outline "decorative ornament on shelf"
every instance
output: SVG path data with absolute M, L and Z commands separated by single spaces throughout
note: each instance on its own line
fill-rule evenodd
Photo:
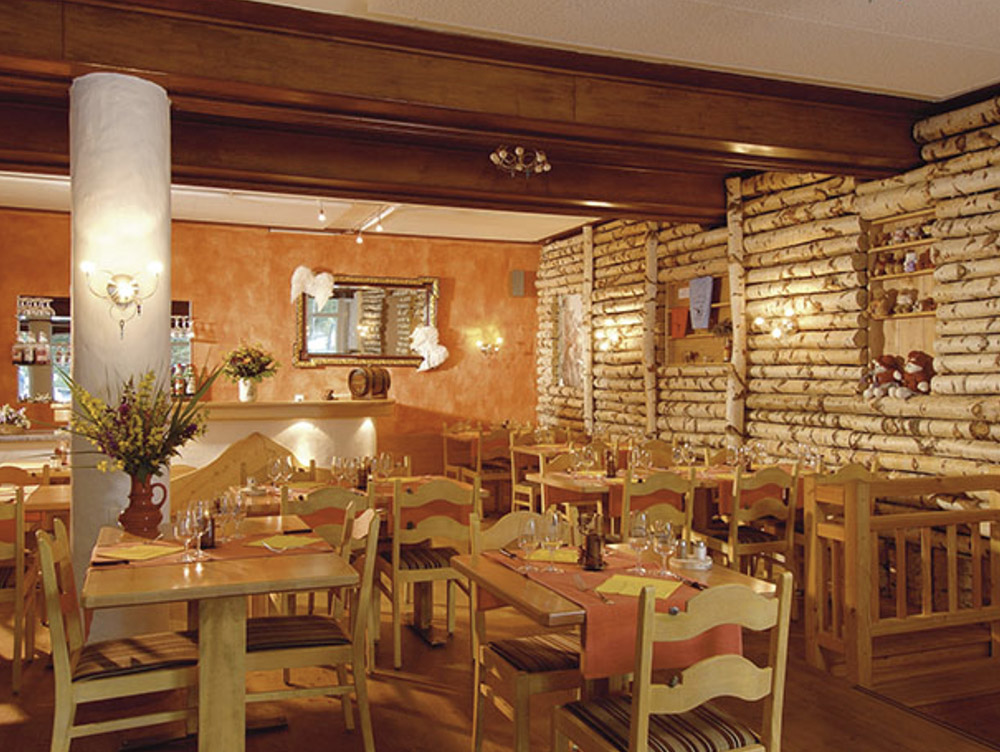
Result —
M 182 446 L 205 431 L 206 413 L 202 400 L 219 373 L 218 369 L 207 376 L 191 397 L 174 397 L 168 385 L 159 384 L 154 370 L 146 372 L 137 381 L 132 376 L 122 384 L 117 395 L 107 401 L 94 395 L 67 375 L 66 379 L 75 403 L 68 431 L 86 439 L 108 458 L 97 463 L 97 468 L 103 472 L 122 471 L 131 477 L 129 505 L 117 518 L 126 531 L 144 537 L 157 537 L 162 516 L 160 509 L 166 498 L 166 488 L 152 479 L 163 472 Z M 154 504 L 151 497 L 158 488 L 161 492 L 161 499 Z
M 151 297 L 157 290 L 163 266 L 160 262 L 151 262 L 147 267 L 146 272 L 134 274 L 97 269 L 92 261 L 83 261 L 80 266 L 86 277 L 88 287 L 92 295 L 100 299 L 105 299 L 110 302 L 109 314 L 119 322 L 120 338 L 124 337 L 125 324 L 134 318 L 141 316 L 143 302 Z
M 415 327 L 410 336 L 412 350 L 423 357 L 423 361 L 417 369 L 417 372 L 427 371 L 436 368 L 445 362 L 449 355 L 449 350 L 438 342 L 438 331 L 436 327 L 428 325 Z
M 25 408 L 14 408 L 10 405 L 6 403 L 0 406 L 0 435 L 5 434 L 19 434 L 29 429 L 31 424 L 25 413 Z
M 236 382 L 239 387 L 239 402 L 250 402 L 255 401 L 257 384 L 264 378 L 274 376 L 280 364 L 274 358 L 271 354 L 264 350 L 261 344 L 257 343 L 252 345 L 242 344 L 225 355 L 223 360 L 222 371 L 230 380 Z
M 317 310 L 322 309 L 332 295 L 334 286 L 334 276 L 327 272 L 316 274 L 306 266 L 298 266 L 293 273 L 291 283 L 291 302 L 295 303 L 302 294 L 307 294 L 314 298 Z
M 544 151 L 526 148 L 520 145 L 512 147 L 501 145 L 490 154 L 490 160 L 497 168 L 507 173 L 512 177 L 522 175 L 526 178 L 536 175 L 549 172 L 552 167 Z

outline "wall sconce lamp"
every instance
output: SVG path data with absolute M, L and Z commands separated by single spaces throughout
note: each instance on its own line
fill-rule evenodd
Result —
M 597 342 L 597 348 L 603 352 L 607 352 L 618 347 L 621 342 L 621 336 L 619 332 L 616 328 L 610 328 L 608 329 L 597 329 L 594 333 L 594 337 Z
M 785 305 L 783 312 L 783 316 L 769 321 L 762 316 L 758 316 L 754 319 L 753 323 L 756 328 L 763 331 L 768 331 L 774 339 L 779 339 L 796 330 L 796 324 L 794 319 L 795 311 L 791 305 Z
M 125 323 L 141 315 L 143 302 L 155 294 L 163 268 L 160 262 L 151 262 L 147 267 L 146 273 L 132 274 L 97 269 L 93 262 L 83 261 L 80 269 L 85 273 L 89 290 L 95 297 L 109 301 L 109 314 L 118 321 L 121 339 L 124 335 Z
M 490 356 L 497 354 L 500 350 L 503 344 L 503 337 L 498 336 L 491 342 L 487 342 L 480 340 L 476 341 L 476 346 L 483 355 Z

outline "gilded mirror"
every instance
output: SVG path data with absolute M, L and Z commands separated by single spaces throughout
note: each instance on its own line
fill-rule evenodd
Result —
M 296 333 L 294 365 L 298 367 L 314 367 L 332 365 L 419 365 L 423 358 L 410 350 L 410 335 L 417 326 L 437 325 L 436 317 L 439 288 L 437 277 L 402 278 L 370 277 L 335 275 L 332 295 L 321 307 L 317 307 L 317 300 L 307 292 L 300 295 L 296 304 Z

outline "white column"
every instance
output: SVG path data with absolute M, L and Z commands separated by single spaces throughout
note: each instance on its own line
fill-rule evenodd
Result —
M 116 400 L 118 387 L 126 379 L 154 368 L 168 384 L 170 351 L 170 119 L 168 95 L 160 86 L 140 78 L 112 73 L 93 73 L 74 80 L 70 93 L 70 150 L 72 233 L 72 264 L 71 281 L 73 378 L 91 393 Z M 88 442 L 74 436 L 72 523 L 74 569 L 79 587 L 82 583 L 90 552 L 101 526 L 110 522 L 127 501 L 128 477 L 121 473 L 102 473 L 94 468 L 100 456 Z M 158 265 L 159 275 L 156 292 L 142 303 L 141 313 L 121 328 L 108 298 L 98 297 L 90 288 L 102 289 L 102 274 L 109 272 L 149 276 Z M 91 639 L 98 639 L 119 633 L 120 616 L 104 613 L 93 620 Z M 92 270 L 89 286 L 87 270 Z

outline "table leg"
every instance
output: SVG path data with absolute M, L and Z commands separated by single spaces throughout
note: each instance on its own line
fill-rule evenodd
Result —
M 430 647 L 438 647 L 446 643 L 446 635 L 439 629 L 435 629 L 432 623 L 433 611 L 433 582 L 413 582 L 413 620 L 411 627 Z
M 246 596 L 204 599 L 199 605 L 199 719 L 198 752 L 243 752 L 245 748 L 245 659 L 247 606 Z

